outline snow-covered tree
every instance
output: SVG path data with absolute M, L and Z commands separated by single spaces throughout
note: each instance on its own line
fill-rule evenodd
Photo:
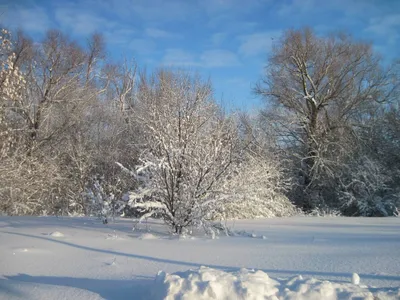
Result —
M 370 44 L 357 41 L 344 34 L 337 34 L 326 37 L 317 36 L 312 30 L 311 29 L 288 30 L 276 44 L 272 51 L 262 79 L 256 89 L 256 93 L 263 97 L 268 103 L 265 115 L 267 121 L 275 127 L 281 148 L 292 158 L 296 167 L 293 172 L 298 188 L 293 190 L 292 197 L 305 210 L 310 210 L 324 202 L 335 204 L 338 200 L 334 191 L 340 178 L 343 164 L 347 163 L 354 151 L 358 151 L 358 128 L 363 125 L 360 120 L 366 116 L 372 107 L 380 103 L 386 102 L 393 98 L 395 89 L 400 84 L 395 77 L 393 68 L 383 69 L 379 56 L 374 53 Z
M 8 31 L 3 30 L 0 36 L 0 192 L 1 210 L 8 214 L 54 214 L 59 212 L 77 214 L 90 213 L 90 206 L 85 193 L 88 188 L 93 188 L 93 177 L 98 174 L 104 177 L 106 182 L 105 189 L 110 190 L 112 186 L 127 190 L 130 185 L 113 180 L 115 173 L 120 170 L 115 161 L 130 165 L 135 156 L 130 147 L 135 136 L 133 129 L 126 124 L 120 108 L 122 102 L 130 102 L 135 77 L 128 73 L 136 68 L 135 65 L 118 68 L 118 72 L 108 72 L 110 65 L 105 62 L 104 45 L 101 35 L 96 34 L 89 38 L 86 47 L 80 45 L 65 34 L 55 30 L 49 30 L 41 41 L 35 43 L 19 30 L 12 39 Z
M 202 82 L 200 78 L 183 72 L 160 70 L 151 77 L 142 76 L 138 91 L 136 107 L 136 121 L 140 125 L 144 139 L 143 151 L 140 156 L 143 165 L 138 167 L 134 175 L 142 184 L 137 193 L 131 196 L 134 200 L 132 205 L 149 211 L 145 216 L 157 214 L 178 233 L 182 233 L 183 228 L 190 226 L 207 226 L 222 203 L 224 198 L 223 191 L 221 184 L 226 176 L 232 171 L 238 140 L 237 129 L 233 120 L 225 117 L 214 101 L 211 84 L 207 82 Z
M 24 76 L 15 63 L 16 54 L 12 51 L 13 47 L 10 32 L 3 28 L 0 33 L 0 158 L 5 157 L 9 152 L 13 145 L 15 136 L 14 135 L 14 129 L 8 120 L 7 114 L 9 113 L 10 107 L 13 107 L 13 103 L 21 100 L 23 91 L 26 85 L 26 82 Z

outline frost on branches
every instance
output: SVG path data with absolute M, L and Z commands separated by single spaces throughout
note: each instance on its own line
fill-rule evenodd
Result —
M 224 189 L 229 196 L 224 203 L 222 210 L 218 212 L 217 217 L 220 219 L 250 219 L 257 218 L 289 216 L 298 213 L 295 207 L 285 195 L 285 193 L 290 187 L 290 180 L 284 172 L 284 167 L 283 162 L 275 152 L 272 146 L 274 142 L 261 126 L 258 120 L 243 114 L 240 118 L 241 138 L 242 144 L 240 158 L 237 162 L 231 173 L 225 180 L 223 184 Z
M 12 127 L 7 123 L 6 116 L 8 109 L 12 106 L 11 102 L 16 102 L 20 100 L 22 92 L 25 86 L 25 80 L 17 66 L 14 64 L 15 58 L 15 53 L 12 53 L 12 48 L 11 35 L 6 29 L 2 29 L 0 33 L 0 158 L 5 156 L 9 151 L 13 143 Z
M 348 172 L 344 172 L 340 182 L 341 184 L 337 192 L 341 207 L 340 208 L 346 215 L 357 216 L 380 216 L 384 217 L 391 216 L 399 216 L 398 212 L 400 207 L 400 195 L 398 191 L 390 188 L 388 184 L 391 180 L 391 177 L 385 174 L 385 170 L 380 162 L 371 160 L 364 156 L 358 161 L 354 160 L 353 165 L 350 165 Z
M 225 219 L 249 219 L 271 217 L 280 217 L 293 215 L 297 213 L 296 208 L 284 194 L 284 189 L 287 184 L 283 176 L 281 167 L 277 159 L 273 160 L 273 157 L 267 157 L 251 152 L 246 154 L 243 160 L 230 178 L 226 180 L 225 187 L 226 191 L 234 191 L 218 214 L 218 218 Z
M 190 76 L 184 73 L 165 71 L 161 70 L 151 78 L 142 77 L 138 92 L 137 107 L 137 121 L 143 133 L 144 139 L 143 151 L 140 158 L 143 164 L 136 169 L 132 174 L 140 184 L 136 192 L 131 194 L 131 205 L 144 211 L 143 217 L 158 215 L 179 234 L 189 226 L 202 226 L 206 229 L 210 228 L 210 222 L 222 204 L 224 198 L 222 194 L 221 182 L 231 171 L 238 143 L 238 137 L 235 123 L 231 120 L 224 117 L 213 100 L 211 84 L 201 82 L 199 78 Z

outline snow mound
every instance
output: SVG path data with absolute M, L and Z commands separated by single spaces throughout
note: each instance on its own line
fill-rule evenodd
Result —
M 357 285 L 350 283 L 338 283 L 313 279 L 304 279 L 300 276 L 285 280 L 279 279 L 272 279 L 265 273 L 261 271 L 250 271 L 246 269 L 242 269 L 237 272 L 226 272 L 201 266 L 198 270 L 192 270 L 170 274 L 161 271 L 157 274 L 152 292 L 152 299 L 191 299 L 195 300 L 222 299 L 247 299 L 251 300 L 262 299 L 266 299 L 277 300 L 281 299 L 292 300 L 301 299 L 316 300 L 323 299 L 327 300 L 346 299 L 399 299 L 400 295 L 400 288 L 391 290 L 385 289 L 370 288 L 367 286 Z
M 183 273 L 172 274 L 168 274 L 162 271 L 158 273 L 155 282 L 156 287 L 152 290 L 154 299 L 255 299 L 265 297 L 271 297 L 275 295 L 279 292 L 279 282 L 269 278 L 267 274 L 261 271 L 254 272 L 250 272 L 243 270 L 237 273 L 228 273 L 218 270 L 205 267 L 201 267 L 200 269 L 188 271 Z
M 49 235 L 53 237 L 64 237 L 64 234 L 58 231 L 56 231 L 49 234 Z
M 357 273 L 353 273 L 352 276 L 352 283 L 356 285 L 360 284 L 360 278 L 358 274 Z
M 145 234 L 141 234 L 138 238 L 142 240 L 151 240 L 158 239 L 158 237 L 150 233 L 143 233 Z

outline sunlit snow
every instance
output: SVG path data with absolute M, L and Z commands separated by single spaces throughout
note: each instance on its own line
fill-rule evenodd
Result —
M 159 220 L 149 220 L 133 229 L 134 221 L 127 219 L 119 219 L 106 225 L 99 220 L 89 218 L 21 217 L 0 217 L 0 299 L 164 299 L 256 299 L 352 299 L 400 299 L 400 218 L 383 218 L 301 217 L 235 221 L 228 224 L 234 235 L 229 237 L 222 234 L 213 239 L 195 231 L 192 236 L 173 236 Z M 50 233 L 61 232 L 63 237 L 55 237 Z

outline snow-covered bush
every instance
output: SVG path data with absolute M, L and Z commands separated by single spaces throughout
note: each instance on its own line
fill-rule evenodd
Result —
M 305 214 L 308 216 L 323 217 L 337 217 L 342 215 L 343 214 L 339 210 L 325 206 L 318 206 L 314 208 L 309 212 Z
M 84 194 L 86 202 L 86 215 L 90 215 L 97 216 L 101 218 L 107 223 L 108 218 L 113 218 L 116 216 L 121 215 L 127 204 L 123 197 L 123 191 L 119 188 L 118 182 L 114 183 L 107 182 L 103 176 L 95 176 L 90 183 L 87 188 Z
M 237 167 L 227 179 L 224 187 L 229 195 L 225 200 L 220 212 L 216 216 L 216 218 L 227 219 L 250 219 L 264 217 L 278 217 L 294 215 L 298 212 L 295 207 L 284 194 L 285 188 L 288 186 L 283 174 L 279 160 L 272 154 L 263 154 L 247 151 L 239 165 Z
M 235 122 L 231 119 L 224 117 L 213 99 L 212 88 L 209 82 L 203 82 L 198 78 L 182 72 L 176 72 L 161 70 L 150 78 L 143 77 L 139 86 L 136 107 L 138 124 L 141 128 L 144 139 L 144 146 L 140 157 L 143 164 L 131 173 L 140 184 L 138 189 L 131 196 L 131 203 L 136 207 L 149 211 L 142 217 L 146 217 L 156 214 L 162 217 L 166 223 L 172 227 L 176 233 L 182 233 L 183 228 L 190 226 L 209 226 L 214 214 L 223 202 L 221 183 L 234 166 L 234 162 L 238 137 Z
M 400 199 L 399 194 L 389 188 L 388 183 L 392 180 L 384 173 L 384 169 L 379 162 L 363 157 L 362 161 L 358 161 L 348 172 L 347 176 L 342 178 L 338 193 L 341 209 L 345 215 L 360 216 L 391 216 L 396 215 L 400 205 Z
M 38 215 L 57 214 L 61 208 L 63 199 L 54 195 L 60 194 L 60 190 L 65 180 L 60 175 L 60 171 L 55 163 L 50 161 L 38 158 L 30 157 L 29 160 L 24 160 L 13 157 L 1 159 L 0 166 L 0 210 L 10 215 Z
M 290 180 L 284 171 L 284 161 L 277 154 L 272 135 L 268 132 L 263 127 L 258 118 L 245 114 L 240 114 L 238 121 L 242 145 L 239 157 L 233 170 L 223 181 L 222 186 L 226 193 L 224 204 L 221 209 L 215 217 L 218 219 L 241 219 L 245 218 L 249 219 L 263 217 L 274 217 L 289 216 L 297 213 L 297 209 L 285 195 L 285 193 L 290 187 Z

